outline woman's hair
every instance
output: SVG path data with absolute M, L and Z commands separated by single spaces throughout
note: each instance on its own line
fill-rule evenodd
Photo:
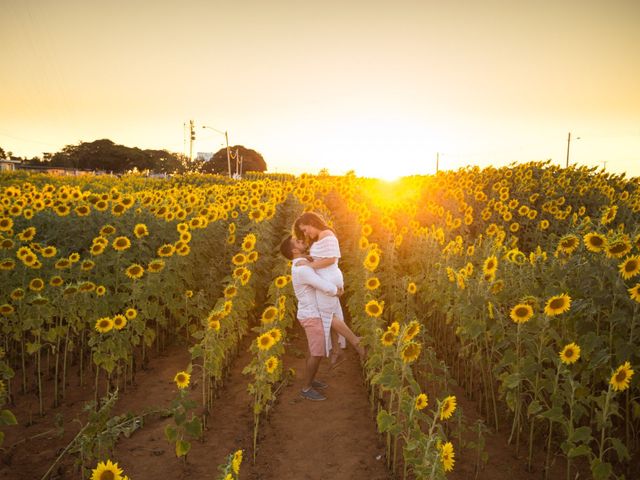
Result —
M 320 230 L 321 231 L 325 230 L 329 230 L 334 231 L 326 223 L 320 215 L 313 212 L 305 212 L 296 219 L 293 229 L 294 236 L 299 239 L 305 239 L 304 233 L 300 227 L 300 225 L 310 225 Z M 315 240 L 307 239 L 307 241 L 313 242 Z

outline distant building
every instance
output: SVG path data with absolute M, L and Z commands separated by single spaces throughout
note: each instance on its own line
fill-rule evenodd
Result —
M 212 158 L 214 154 L 213 152 L 197 152 L 196 159 L 202 161 L 210 161 Z
M 0 159 L 0 171 L 11 171 L 15 170 L 17 166 L 21 163 L 19 160 L 7 159 Z

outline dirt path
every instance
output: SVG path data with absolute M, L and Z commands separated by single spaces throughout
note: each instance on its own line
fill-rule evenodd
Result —
M 246 451 L 240 477 L 247 480 L 291 479 L 295 480 L 346 479 L 387 480 L 393 478 L 386 470 L 383 438 L 378 436 L 356 354 L 352 349 L 347 349 L 347 361 L 331 373 L 324 361 L 318 378 L 329 384 L 326 402 L 312 402 L 299 397 L 306 345 L 304 333 L 296 321 L 284 359 L 284 368 L 294 368 L 297 373 L 293 383 L 283 388 L 267 419 L 261 425 L 256 463 L 251 463 L 253 424 L 251 401 L 246 389 L 251 378 L 240 373 L 250 360 L 247 337 L 210 414 L 202 442 L 194 442 L 186 463 L 176 458 L 173 449 L 164 436 L 164 427 L 171 420 L 157 416 L 147 417 L 144 426 L 129 438 L 121 438 L 112 456 L 132 479 L 139 480 L 162 478 L 185 479 L 214 479 L 218 477 L 218 466 L 224 462 L 227 455 L 238 449 Z M 72 389 L 66 404 L 58 409 L 49 409 L 44 419 L 34 416 L 32 425 L 26 426 L 28 411 L 35 411 L 36 399 L 32 396 L 18 396 L 16 412 L 21 424 L 8 433 L 5 447 L 23 438 L 51 429 L 56 414 L 64 414 L 65 434 L 62 439 L 47 436 L 23 443 L 9 454 L 3 451 L 0 479 L 23 480 L 39 479 L 79 429 L 79 424 L 72 420 L 79 415 L 85 402 L 93 398 L 92 388 Z M 165 355 L 152 359 L 148 369 L 136 375 L 136 384 L 121 395 L 113 414 L 128 412 L 139 413 L 154 407 L 167 407 L 177 392 L 172 379 L 176 372 L 185 368 L 191 358 L 185 345 L 171 347 Z M 540 479 L 543 456 L 542 449 L 536 452 L 536 472 L 526 472 L 524 456 L 515 457 L 513 447 L 506 445 L 506 435 L 486 433 L 489 463 L 478 475 L 478 479 Z M 455 470 L 448 476 L 453 480 L 474 478 L 474 451 L 457 448 Z M 72 467 L 73 459 L 66 457 L 51 479 L 79 479 Z M 459 388 L 456 393 L 470 425 L 478 418 L 475 402 L 465 399 Z M 195 376 L 191 395 L 198 400 L 199 390 Z

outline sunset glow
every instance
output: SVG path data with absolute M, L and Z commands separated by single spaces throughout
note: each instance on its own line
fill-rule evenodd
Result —
M 0 48 L 4 73 L 0 85 L 0 148 L 26 158 L 58 151 L 65 145 L 105 138 L 127 146 L 187 152 L 183 123 L 193 119 L 198 129 L 193 151 L 215 152 L 224 145 L 224 136 L 199 128 L 204 124 L 229 133 L 229 141 L 261 152 L 271 172 L 315 173 L 324 168 L 337 175 L 353 170 L 359 175 L 391 179 L 417 173 L 434 174 L 439 153 L 440 169 L 455 169 L 470 165 L 488 166 L 549 159 L 560 166 L 566 163 L 567 135 L 571 131 L 570 162 L 640 176 L 640 28 L 640 2 L 624 0 L 610 4 L 595 1 L 535 2 L 473 2 L 457 5 L 431 1 L 369 2 L 202 2 L 139 2 L 118 6 L 68 0 L 54 1 L 5 2 L 0 20 Z

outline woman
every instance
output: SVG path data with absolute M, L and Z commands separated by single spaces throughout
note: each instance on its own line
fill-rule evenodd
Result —
M 297 263 L 300 265 L 305 264 L 315 269 L 318 275 L 340 288 L 344 288 L 344 281 L 342 273 L 338 266 L 338 260 L 341 255 L 338 241 L 333 231 L 318 214 L 311 212 L 304 212 L 296 221 L 294 225 L 294 233 L 297 238 L 305 238 L 310 245 L 309 253 L 313 261 Z M 364 347 L 360 344 L 361 339 L 354 334 L 345 322 L 338 297 L 330 297 L 318 291 L 316 296 L 325 334 L 326 355 L 331 357 L 331 362 L 334 367 L 341 362 L 341 353 L 338 344 L 334 346 L 331 340 L 331 329 L 339 334 L 344 348 L 344 338 L 353 346 L 361 357 L 365 355 Z

